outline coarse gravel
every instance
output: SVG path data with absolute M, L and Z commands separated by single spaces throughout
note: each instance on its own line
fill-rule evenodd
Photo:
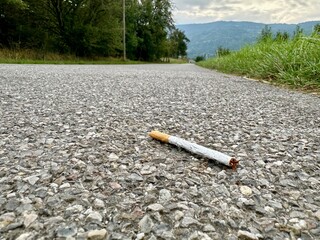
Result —
M 20 240 L 43 239 L 224 239 L 308 240 L 320 238 L 320 97 L 282 89 L 259 82 L 204 69 L 191 64 L 146 64 L 135 65 L 0 65 L 0 239 L 16 239 Z M 170 145 L 153 140 L 147 134 L 154 129 L 186 139 L 233 156 L 241 161 L 236 172 L 214 161 L 202 158 Z

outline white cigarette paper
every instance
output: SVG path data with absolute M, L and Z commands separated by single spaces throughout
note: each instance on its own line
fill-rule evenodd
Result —
M 203 156 L 207 158 L 215 160 L 223 164 L 231 167 L 235 170 L 239 161 L 234 158 L 227 155 L 223 153 L 205 147 L 185 140 L 181 138 L 175 136 L 171 136 L 157 131 L 153 131 L 148 135 L 155 139 L 162 141 L 162 142 L 169 143 L 182 148 L 195 154 Z

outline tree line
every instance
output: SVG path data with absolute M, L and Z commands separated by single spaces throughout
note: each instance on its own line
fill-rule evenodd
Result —
M 123 53 L 123 0 L 0 0 L 0 48 L 8 48 L 13 49 L 22 48 L 72 54 L 81 57 L 92 57 L 96 56 L 111 57 L 121 57 Z M 187 45 L 188 39 L 183 32 L 176 28 L 172 16 L 173 6 L 171 0 L 125 0 L 126 26 L 126 49 L 127 57 L 133 60 L 156 61 L 162 58 L 186 56 Z
M 285 42 L 290 40 L 290 35 L 289 33 L 285 31 L 283 32 L 279 31 L 274 34 L 271 28 L 267 25 L 264 25 L 266 26 L 262 29 L 260 34 L 257 39 L 257 42 L 265 42 L 272 41 Z M 303 36 L 304 36 L 304 32 L 302 28 L 298 25 L 297 26 L 291 37 L 293 39 L 291 40 L 298 39 Z M 319 36 L 320 32 L 320 24 L 316 24 L 313 28 L 313 33 L 312 31 L 311 36 Z

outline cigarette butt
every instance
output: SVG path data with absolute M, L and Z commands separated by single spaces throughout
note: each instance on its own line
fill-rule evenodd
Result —
M 153 131 L 149 133 L 149 136 L 157 140 L 159 140 L 166 143 L 169 143 L 182 148 L 191 152 L 217 161 L 225 165 L 232 167 L 233 170 L 236 170 L 239 161 L 234 158 L 227 155 L 223 153 L 205 147 L 185 140 L 181 138 L 175 136 L 171 136 L 167 134 L 162 133 L 158 131 Z

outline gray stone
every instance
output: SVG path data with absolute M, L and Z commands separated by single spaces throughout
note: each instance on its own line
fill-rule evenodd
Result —
M 266 165 L 264 161 L 262 160 L 258 160 L 256 163 L 256 165 L 260 167 L 264 167 Z
M 150 237 L 148 240 L 157 240 L 157 236 L 156 238 L 152 233 Z
M 238 237 L 234 235 L 230 234 L 227 239 L 228 240 L 238 240 Z
M 147 175 L 151 174 L 156 171 L 156 167 L 154 166 L 147 165 L 143 167 L 140 172 L 142 175 Z
M 169 225 L 165 224 L 161 224 L 154 226 L 153 231 L 155 235 L 156 236 L 163 239 L 173 239 L 174 237 L 174 236 L 171 229 Z
M 251 199 L 244 201 L 244 203 L 243 203 L 245 207 L 252 209 L 253 209 L 255 205 L 255 201 Z
M 207 224 L 203 227 L 203 231 L 206 232 L 215 232 L 216 230 L 211 224 Z
M 99 199 L 95 199 L 93 205 L 94 203 L 94 207 L 100 209 L 104 208 L 105 206 L 105 205 L 104 201 L 103 201 Z
M 41 187 L 35 190 L 35 195 L 40 198 L 44 198 L 46 197 L 48 192 L 48 188 L 46 187 Z
M 138 233 L 136 237 L 136 240 L 140 240 L 144 239 L 145 235 L 145 233 Z
M 292 228 L 295 229 L 296 232 L 300 232 L 302 230 L 306 230 L 308 226 L 308 224 L 305 220 L 291 219 L 289 221 L 290 223 L 294 223 L 293 224 Z
M 29 233 L 25 233 L 21 234 L 18 238 L 15 239 L 18 240 L 31 240 L 35 239 L 35 234 L 33 233 L 27 232 Z
M 148 206 L 148 210 L 149 209 L 153 211 L 161 211 L 165 208 L 160 204 L 156 203 L 154 204 L 152 204 Z
M 19 204 L 21 205 L 17 208 L 16 209 L 17 212 L 19 213 L 23 213 L 25 212 L 34 210 L 33 205 L 31 204 Z
M 189 217 L 184 217 L 181 222 L 181 227 L 190 227 L 190 225 L 199 225 L 199 223 L 196 219 Z
M 120 158 L 114 153 L 112 153 L 108 156 L 109 160 L 114 161 L 118 160 Z
M 182 218 L 184 217 L 184 213 L 182 211 L 178 210 L 174 212 L 176 213 L 175 214 L 174 217 L 176 221 L 178 221 Z
M 49 206 L 54 208 L 55 207 L 59 205 L 60 203 L 60 199 L 56 196 L 52 196 L 53 197 L 49 197 L 47 200 L 47 203 Z
M 299 211 L 294 211 L 290 212 L 289 216 L 292 218 L 305 218 L 308 216 L 304 213 Z
M 20 201 L 16 199 L 9 199 L 6 204 L 5 207 L 6 210 L 8 211 L 12 211 L 19 207 L 20 203 Z
M 135 173 L 133 173 L 127 177 L 128 182 L 129 181 L 134 181 L 132 182 L 139 181 L 137 182 L 142 181 L 143 181 L 143 177 L 142 177 L 139 175 Z
M 206 240 L 212 240 L 212 238 L 210 237 L 205 233 L 198 231 L 194 231 L 196 232 L 193 232 L 189 238 L 191 240 L 199 240 L 197 239 Z
M 111 188 L 112 188 L 116 190 L 121 189 L 122 188 L 120 184 L 116 182 L 110 182 L 109 184 Z
M 268 200 L 268 204 L 272 207 L 276 209 L 282 209 L 283 207 L 281 203 L 277 201 L 271 201 L 273 200 L 269 201 Z
M 103 217 L 102 217 L 100 213 L 96 212 L 92 211 L 94 212 L 92 212 L 86 217 L 86 221 L 89 222 L 101 222 Z
M 58 217 L 52 217 L 48 219 L 47 220 L 44 225 L 50 227 L 48 226 L 54 225 L 58 223 L 60 223 L 64 221 L 64 218 L 60 216 L 56 216 Z
M 0 198 L 0 205 L 4 204 L 6 201 L 6 199 L 1 197 Z
M 240 189 L 241 193 L 246 196 L 248 196 L 252 194 L 252 189 L 250 187 L 246 186 L 241 186 Z
M 9 213 L 5 213 L 0 216 L 0 229 L 5 227 L 10 224 L 14 222 L 16 218 L 16 216 L 14 212 L 7 212 Z
M 58 189 L 63 189 L 70 188 L 71 184 L 70 186 L 70 183 L 64 183 L 58 187 L 60 188 Z
M 259 240 L 259 239 L 256 235 L 252 233 L 247 231 L 239 230 L 237 235 L 238 237 L 238 239 L 249 240 Z
M 71 206 L 67 208 L 66 209 L 66 214 L 68 215 L 72 214 L 81 213 L 83 210 L 83 206 L 81 205 L 74 205 L 72 206 Z
M 310 232 L 311 233 L 315 235 L 316 236 L 320 236 L 320 226 L 314 229 L 311 229 Z
M 150 233 L 154 225 L 153 221 L 152 220 L 149 215 L 145 215 L 140 221 L 139 223 L 139 227 L 142 233 Z
M 69 225 L 71 226 L 65 225 L 61 226 L 60 226 L 56 229 L 56 233 L 57 237 L 65 238 L 69 238 L 75 236 L 77 233 L 77 227 L 74 225 Z
M 218 173 L 218 178 L 221 179 L 225 179 L 227 177 L 226 172 L 227 171 L 223 170 Z
M 121 233 L 114 232 L 112 233 L 110 238 L 114 240 L 121 240 L 126 239 L 124 240 L 128 240 L 131 239 L 125 236 L 125 235 Z
M 30 176 L 23 179 L 23 180 L 27 182 L 31 185 L 35 185 L 36 183 L 40 178 L 37 176 Z
M 301 239 L 306 240 L 314 240 L 314 237 L 309 234 L 311 233 L 306 232 L 302 231 L 304 232 L 301 232 Z
M 103 240 L 107 238 L 107 235 L 108 233 L 106 229 L 101 229 L 99 230 L 92 230 L 88 232 L 88 236 L 87 234 L 89 240 Z
M 314 213 L 314 215 L 318 220 L 319 222 L 320 220 L 320 210 L 318 210 L 318 211 Z
M 27 228 L 38 218 L 38 215 L 35 213 L 27 213 L 23 215 L 24 220 L 23 221 L 24 226 Z
M 171 197 L 171 192 L 169 190 L 165 189 L 161 189 L 159 193 L 159 200 L 161 203 L 165 203 L 171 200 L 172 196 Z
M 14 222 L 7 225 L 5 225 L 7 226 L 3 228 L 0 230 L 4 232 L 8 232 L 8 231 L 23 227 L 24 226 L 23 222 L 17 221 L 19 222 Z

